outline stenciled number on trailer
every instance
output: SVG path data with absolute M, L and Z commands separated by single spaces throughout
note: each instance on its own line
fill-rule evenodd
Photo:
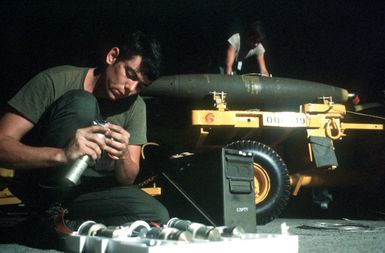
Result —
M 306 127 L 306 119 L 305 115 L 301 113 L 289 112 L 283 112 L 281 113 L 264 113 L 263 116 L 263 125 L 267 126 L 286 127 Z

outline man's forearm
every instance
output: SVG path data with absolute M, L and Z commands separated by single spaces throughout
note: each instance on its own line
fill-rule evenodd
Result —
M 138 164 L 134 162 L 130 159 L 121 159 L 116 161 L 116 168 L 115 166 L 116 174 L 116 178 L 119 183 L 123 185 L 129 185 L 133 184 L 139 171 L 139 164 Z
M 232 74 L 232 66 L 230 65 L 231 66 L 227 65 L 225 67 L 225 74 L 230 75 Z
M 232 45 L 228 44 L 227 53 L 226 51 L 225 68 L 225 74 L 229 74 L 228 75 L 232 74 L 233 70 L 232 69 L 235 59 L 236 54 L 236 50 Z
M 264 58 L 264 54 L 260 55 L 258 55 L 257 58 L 259 66 L 260 72 L 263 76 L 267 76 L 268 78 L 269 74 L 269 73 L 266 67 L 265 61 Z
M 28 169 L 50 167 L 58 166 L 62 165 L 66 163 L 66 158 L 63 150 L 62 149 L 47 147 L 34 147 L 25 145 L 14 139 L 10 137 L 2 137 L 0 140 L 0 162 L 1 166 L 6 167 L 12 169 Z
M 133 184 L 139 172 L 139 168 L 141 153 L 141 146 L 139 145 L 128 145 L 126 152 L 119 157 L 116 161 L 115 168 L 115 173 L 116 179 L 120 184 L 125 185 L 129 185 Z

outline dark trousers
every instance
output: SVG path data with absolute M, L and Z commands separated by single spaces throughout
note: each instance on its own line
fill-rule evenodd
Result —
M 83 177 L 80 185 L 73 187 L 57 187 L 56 182 L 60 181 L 66 171 L 66 166 L 55 168 L 34 169 L 27 171 L 17 171 L 14 182 L 11 188 L 12 192 L 23 200 L 25 204 L 33 209 L 43 211 L 55 203 L 61 203 L 63 207 L 68 209 L 68 218 L 76 220 L 91 220 L 113 226 L 137 220 L 153 221 L 164 224 L 169 220 L 168 210 L 157 200 L 134 185 L 130 186 L 119 186 L 113 177 Z M 69 142 L 78 128 L 90 126 L 95 119 L 100 118 L 98 104 L 94 96 L 86 92 L 78 90 L 72 90 L 63 95 L 48 108 L 34 128 L 26 137 L 24 141 L 28 144 L 62 148 Z

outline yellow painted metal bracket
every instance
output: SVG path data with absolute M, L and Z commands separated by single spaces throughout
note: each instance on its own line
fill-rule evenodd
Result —
M 197 126 L 206 127 L 229 126 L 237 128 L 252 128 L 275 127 L 298 128 L 304 128 L 308 129 L 308 136 L 314 135 L 317 136 L 325 136 L 335 140 L 344 137 L 344 130 L 349 129 L 376 130 L 383 130 L 384 126 L 380 124 L 343 123 L 342 120 L 346 112 L 344 105 L 334 104 L 331 106 L 323 104 L 305 104 L 301 109 L 302 112 L 279 112 L 257 111 L 241 111 L 219 110 L 192 110 L 192 124 Z
M 161 188 L 159 187 L 144 187 L 140 189 L 142 190 L 148 194 L 152 196 L 156 196 L 161 195 Z
M 1 191 L 0 192 L 0 206 L 2 205 L 6 205 L 21 204 L 22 202 L 21 200 L 16 197 L 10 192 L 8 188 L 6 188 Z
M 352 129 L 371 130 L 384 130 L 384 125 L 380 124 L 374 124 L 356 123 L 341 123 L 341 129 Z

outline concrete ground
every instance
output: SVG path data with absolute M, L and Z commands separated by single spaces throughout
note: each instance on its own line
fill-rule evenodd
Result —
M 327 220 L 309 219 L 289 219 L 279 218 L 265 225 L 257 227 L 257 233 L 280 233 L 282 223 L 287 223 L 289 234 L 298 235 L 299 241 L 299 253 L 312 252 L 312 253 L 325 252 L 341 253 L 346 252 L 352 253 L 371 252 L 385 252 L 385 221 L 351 220 L 343 220 L 331 219 Z

